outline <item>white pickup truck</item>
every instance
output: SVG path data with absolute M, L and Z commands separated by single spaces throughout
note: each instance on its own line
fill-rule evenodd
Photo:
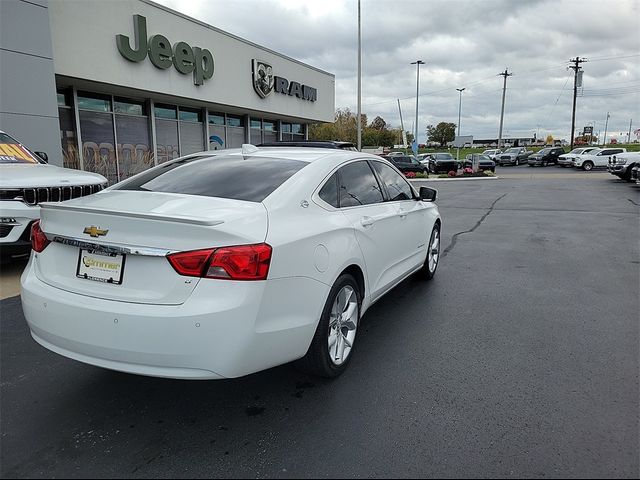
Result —
M 608 162 L 608 172 L 628 182 L 632 181 L 632 171 L 635 166 L 640 164 L 640 152 L 628 152 L 610 156 Z
M 586 170 L 584 171 L 589 171 L 595 168 L 606 168 L 608 165 L 608 160 L 611 155 L 627 152 L 625 148 L 603 148 L 603 149 L 585 154 L 575 156 L 572 160 L 572 166 Z

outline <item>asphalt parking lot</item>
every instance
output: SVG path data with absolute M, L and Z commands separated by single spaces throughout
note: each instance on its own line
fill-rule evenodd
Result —
M 304 376 L 288 365 L 236 380 L 193 382 L 138 377 L 87 366 L 48 352 L 30 338 L 17 296 L 2 300 L 0 331 L 0 476 L 5 477 L 343 477 L 639 477 L 639 334 L 640 248 L 638 244 L 640 189 L 606 174 L 555 168 L 499 168 L 500 180 L 434 182 L 443 218 L 443 257 L 433 283 L 407 279 L 366 313 L 351 366 L 342 377 L 330 382 Z

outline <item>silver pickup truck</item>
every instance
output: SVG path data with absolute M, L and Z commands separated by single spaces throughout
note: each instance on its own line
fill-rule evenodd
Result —
M 525 164 L 528 156 L 534 152 L 528 150 L 524 147 L 513 147 L 508 149 L 504 152 L 496 157 L 496 161 L 500 166 L 509 165 L 516 165 Z

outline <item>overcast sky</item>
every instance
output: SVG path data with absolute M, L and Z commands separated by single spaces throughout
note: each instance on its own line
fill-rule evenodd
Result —
M 640 2 L 636 0 L 454 0 L 442 1 L 362 0 L 362 109 L 370 121 L 378 115 L 394 126 L 400 126 L 397 99 L 401 100 L 405 129 L 412 130 L 415 117 L 416 67 L 409 64 L 419 58 L 427 63 L 420 69 L 419 140 L 424 142 L 426 125 L 445 121 L 457 123 L 459 95 L 455 88 L 466 88 L 462 95 L 461 134 L 482 138 L 496 138 L 498 134 L 503 77 L 497 75 L 507 67 L 514 75 L 508 78 L 503 137 L 552 135 L 556 138 L 570 138 L 573 71 L 567 69 L 569 59 L 578 56 L 589 59 L 584 65 L 584 90 L 577 102 L 576 128 L 595 124 L 594 132 L 604 134 L 606 115 L 610 112 L 608 137 L 625 135 L 633 118 L 633 130 L 640 128 Z M 336 108 L 346 107 L 357 110 L 357 0 L 157 0 L 162 4 L 236 35 L 335 74 L 336 80 Z

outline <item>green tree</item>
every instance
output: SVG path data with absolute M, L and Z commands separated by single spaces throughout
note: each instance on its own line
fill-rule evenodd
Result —
M 455 138 L 456 123 L 447 122 L 441 122 L 435 126 L 431 125 L 427 125 L 427 130 L 428 140 L 439 143 L 441 147 L 446 145 L 447 142 L 452 142 Z
M 376 116 L 369 126 L 374 129 L 379 131 L 386 130 L 387 128 L 387 124 L 383 118 L 379 116 Z

